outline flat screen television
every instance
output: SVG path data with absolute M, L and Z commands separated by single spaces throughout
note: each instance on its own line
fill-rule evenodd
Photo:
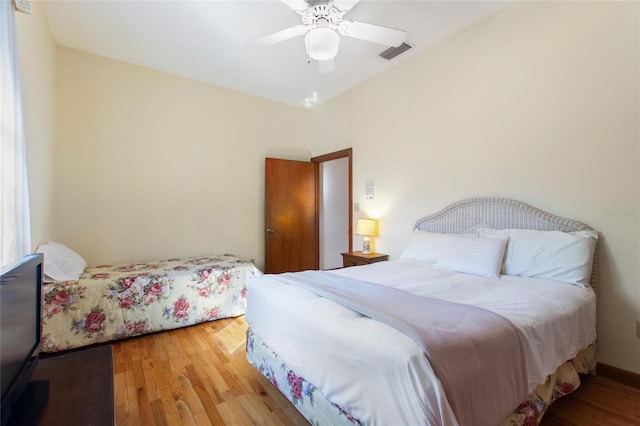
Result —
M 0 271 L 0 371 L 1 393 L 1 426 L 16 424 L 35 424 L 46 402 L 48 394 L 48 382 L 30 382 L 31 376 L 37 365 L 41 334 L 41 297 L 43 273 L 43 254 L 27 255 L 16 264 L 4 267 Z

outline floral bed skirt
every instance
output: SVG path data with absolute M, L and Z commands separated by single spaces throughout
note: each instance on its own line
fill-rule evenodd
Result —
M 359 420 L 351 416 L 339 406 L 327 400 L 316 386 L 306 380 L 291 369 L 287 365 L 266 343 L 249 328 L 247 332 L 246 350 L 248 361 L 282 393 L 311 424 L 318 426 L 327 425 L 363 425 Z M 580 384 L 578 373 L 593 373 L 595 369 L 595 347 L 591 345 L 583 350 L 573 359 L 560 366 L 556 372 L 548 377 L 545 383 L 537 387 L 529 396 L 528 400 L 522 403 L 501 426 L 528 426 L 537 425 L 541 420 L 544 414 L 553 401 L 574 391 Z
M 317 387 L 300 376 L 288 367 L 286 363 L 272 350 L 249 328 L 247 332 L 246 350 L 248 361 L 282 393 L 310 423 L 316 426 L 329 425 L 342 426 L 363 425 L 358 419 L 352 417 L 343 409 L 325 398 Z
M 221 255 L 112 266 L 106 265 L 86 269 L 77 281 L 54 282 L 43 285 L 42 326 L 41 351 L 46 352 L 55 352 L 103 342 L 186 326 L 217 319 L 238 316 L 245 313 L 247 283 L 254 276 L 262 274 L 251 262 L 232 255 Z
M 578 388 L 580 384 L 580 379 L 578 373 L 585 374 L 595 374 L 596 361 L 595 354 L 595 345 L 591 345 L 578 353 L 576 357 L 560 366 L 553 374 L 548 377 L 544 384 L 539 385 L 529 396 L 528 400 L 522 403 L 501 426 L 532 426 L 536 425 L 541 421 L 544 414 L 551 404 L 559 398 L 569 394 Z

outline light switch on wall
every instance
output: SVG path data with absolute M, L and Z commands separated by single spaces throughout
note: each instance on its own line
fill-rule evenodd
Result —
M 353 206 L 353 211 L 355 212 L 359 212 L 359 203 L 354 203 Z

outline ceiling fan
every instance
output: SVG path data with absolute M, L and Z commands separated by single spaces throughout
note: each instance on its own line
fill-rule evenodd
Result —
M 406 31 L 350 20 L 343 20 L 343 16 L 353 8 L 360 0 L 307 0 L 279 0 L 301 15 L 302 24 L 296 25 L 258 39 L 252 44 L 256 46 L 268 46 L 299 36 L 304 36 L 305 46 L 309 58 L 318 61 L 321 72 L 331 72 L 335 67 L 334 59 L 338 52 L 340 41 L 340 35 L 345 36 L 389 46 L 398 46 L 403 43 L 407 35 Z

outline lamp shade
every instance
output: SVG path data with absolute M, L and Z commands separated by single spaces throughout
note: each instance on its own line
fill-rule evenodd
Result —
M 335 31 L 329 28 L 319 27 L 308 31 L 305 37 L 305 42 L 307 53 L 312 59 L 320 61 L 328 60 L 334 58 L 337 54 L 340 42 L 340 37 Z
M 356 233 L 357 235 L 368 236 L 372 237 L 377 235 L 377 222 L 373 219 L 361 219 L 363 218 L 357 220 Z

